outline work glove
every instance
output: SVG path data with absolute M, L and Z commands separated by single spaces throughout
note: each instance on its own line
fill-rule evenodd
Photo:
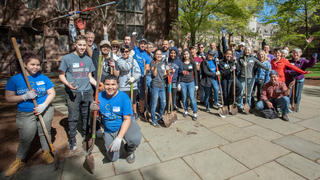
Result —
M 80 18 L 79 17 L 76 21 L 76 24 L 80 31 L 84 31 L 86 27 L 86 22 L 84 21 Z
M 225 36 L 227 32 L 228 31 L 224 28 L 223 27 L 221 31 L 223 35 L 224 36 Z
M 37 95 L 38 94 L 34 91 L 36 90 L 31 90 L 29 91 L 22 96 L 23 101 L 26 101 L 30 99 L 34 99 Z
M 135 78 L 131 76 L 128 81 L 130 83 L 134 83 L 135 82 Z
M 132 32 L 132 36 L 137 36 L 137 32 Z
M 34 108 L 34 112 L 36 116 L 37 115 L 42 114 L 47 107 L 48 106 L 45 102 L 41 104 Z
M 314 53 L 313 55 L 314 59 L 317 59 L 318 53 Z
M 216 74 L 216 76 L 220 76 L 220 71 L 217 71 Z
M 113 141 L 109 148 L 110 148 L 110 151 L 113 152 L 119 151 L 121 146 L 122 138 L 116 137 Z
M 198 86 L 195 86 L 195 90 L 197 91 L 198 90 Z
M 181 86 L 182 85 L 178 84 L 177 89 L 179 91 L 181 91 Z
M 99 103 L 96 103 L 94 100 L 90 105 L 90 110 L 94 111 L 98 111 L 100 108 L 99 107 Z

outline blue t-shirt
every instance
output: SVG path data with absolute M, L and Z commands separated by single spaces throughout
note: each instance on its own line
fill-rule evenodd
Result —
M 146 65 L 149 64 L 150 64 L 150 57 L 147 53 L 146 51 L 141 51 L 139 47 L 135 46 L 134 49 L 135 54 L 134 55 L 133 57 L 137 62 L 139 66 L 141 71 L 141 74 L 143 77 L 144 73 L 144 61 Z
M 216 65 L 214 61 L 215 60 L 210 60 L 209 62 L 208 60 L 209 67 L 211 71 L 211 72 L 216 73 Z M 215 77 L 211 77 L 214 79 L 216 79 L 216 76 L 213 76 Z
M 104 127 L 105 132 L 109 133 L 118 131 L 121 127 L 123 120 L 123 116 L 130 115 L 134 114 L 133 113 L 130 97 L 125 93 L 119 90 L 117 95 L 111 98 L 107 98 L 106 96 L 106 92 L 100 92 L 98 98 L 100 110 L 100 113 L 103 115 Z
M 37 94 L 36 100 L 38 104 L 42 104 L 46 99 L 48 95 L 46 91 L 50 89 L 55 86 L 53 84 L 48 77 L 40 73 L 35 74 L 37 75 L 32 76 L 28 76 L 32 89 L 36 90 Z M 26 93 L 27 93 L 28 89 L 27 85 L 21 72 L 9 79 L 4 90 L 13 91 L 18 95 L 22 95 Z M 17 104 L 18 110 L 18 111 L 23 112 L 33 112 L 34 105 L 32 100 L 28 100 L 26 101 L 22 101 Z

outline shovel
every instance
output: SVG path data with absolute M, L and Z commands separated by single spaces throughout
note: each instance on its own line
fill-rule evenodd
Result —
M 247 93 L 248 95 L 247 90 L 247 66 L 244 67 L 245 71 L 245 102 L 243 108 L 243 112 L 246 114 L 250 114 L 250 107 L 247 101 Z M 244 57 L 244 61 L 246 62 L 246 57 Z
M 293 80 L 294 84 L 292 87 L 292 91 L 291 104 L 291 110 L 296 112 L 297 110 L 297 108 L 295 102 L 295 79 Z
M 228 114 L 228 107 L 226 106 L 224 106 L 223 93 L 221 83 L 220 75 L 218 75 L 219 90 L 220 90 L 221 101 L 222 107 L 219 107 L 218 112 L 218 114 L 221 116 L 219 117 L 225 118 Z M 219 70 L 219 66 L 218 68 L 219 62 L 218 58 L 217 60 L 216 58 L 216 68 L 218 72 Z
M 92 134 L 91 139 L 89 139 L 86 143 L 87 147 L 84 147 L 87 151 L 84 164 L 88 167 L 90 172 L 93 174 L 94 172 L 95 165 L 94 161 L 94 157 L 92 153 L 94 147 L 96 136 L 96 122 L 98 115 L 98 111 L 93 111 L 92 128 Z M 95 101 L 98 105 L 99 86 L 99 85 L 101 81 L 102 72 L 102 68 L 104 63 L 104 59 L 102 56 L 102 54 L 99 55 L 98 65 L 97 80 L 95 92 Z
M 144 104 L 145 108 L 144 115 L 144 120 L 147 122 L 151 121 L 150 120 L 150 115 L 148 100 L 147 85 L 147 73 L 145 67 L 144 70 L 144 89 L 145 97 L 144 102 L 145 100 Z M 145 60 L 144 62 L 144 68 L 145 66 Z
M 168 77 L 168 81 L 169 89 L 168 87 L 169 94 L 168 99 L 167 112 L 164 114 L 163 119 L 164 123 L 166 127 L 170 127 L 171 124 L 177 120 L 177 116 L 175 112 L 176 111 L 172 111 L 172 96 L 171 92 L 172 82 L 173 72 L 171 76 L 170 74 Z
M 238 108 L 236 102 L 236 76 L 235 69 L 233 69 L 233 104 L 231 105 L 229 105 L 230 114 L 232 115 L 236 115 L 238 112 Z M 233 64 L 235 64 L 234 62 Z
M 56 170 L 58 168 L 59 160 L 57 155 L 53 146 L 53 144 L 49 135 L 47 129 L 43 120 L 43 116 L 40 114 L 38 115 L 37 115 L 43 131 L 51 152 L 55 159 L 55 166 Z M 20 51 L 15 37 L 12 37 L 11 41 L 12 41 L 13 46 L 17 56 L 21 69 L 25 80 L 28 88 L 28 90 L 32 90 L 32 88 L 29 81 L 25 67 L 23 63 L 22 57 Z M 36 99 L 33 99 L 33 103 L 36 108 L 38 106 L 37 103 Z

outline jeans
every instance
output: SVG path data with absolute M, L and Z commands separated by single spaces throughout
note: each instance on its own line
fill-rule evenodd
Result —
M 16 123 L 18 128 L 19 138 L 19 143 L 17 152 L 16 157 L 23 160 L 25 158 L 36 133 L 39 135 L 42 150 L 46 150 L 50 148 L 49 147 L 41 125 L 40 122 L 37 117 L 33 112 L 22 112 L 18 111 L 16 117 Z M 44 122 L 49 135 L 50 138 L 51 136 L 51 129 L 52 121 L 54 113 L 54 109 L 53 106 L 49 105 L 47 109 L 42 113 L 43 119 Z
M 289 97 L 285 96 L 282 97 L 277 99 L 271 99 L 270 101 L 273 105 L 276 108 L 280 108 L 280 109 L 283 113 L 284 114 L 282 115 L 290 113 L 289 112 L 289 107 L 290 101 Z M 255 106 L 256 110 L 259 110 L 260 111 L 266 108 L 267 106 L 267 104 L 263 101 L 261 100 L 257 102 Z
M 225 105 L 227 106 L 233 104 L 233 80 L 223 79 L 221 83 L 222 85 L 223 96 L 224 104 Z M 236 81 L 236 97 L 240 97 L 242 89 L 242 86 L 239 80 L 237 78 Z
M 253 78 L 247 78 L 247 95 L 246 100 L 247 98 L 247 103 L 248 103 L 250 107 L 251 105 L 251 99 L 252 95 L 251 97 L 252 92 L 255 79 Z M 245 78 L 241 77 L 240 80 L 242 87 L 241 95 L 240 96 L 238 100 L 239 106 L 242 110 L 243 106 L 243 97 L 245 89 Z
M 82 133 L 83 137 L 90 135 L 90 129 L 89 110 L 89 106 L 93 99 L 93 92 L 91 91 L 79 92 L 72 92 L 68 90 L 66 92 L 66 96 L 68 108 L 68 129 L 69 143 L 71 144 L 75 144 L 76 142 L 77 126 L 79 118 L 81 112 L 82 126 Z
M 166 104 L 166 92 L 165 87 L 160 88 L 154 87 L 152 87 L 151 90 L 151 114 L 152 122 L 154 123 L 161 119 L 162 119 L 162 115 L 163 115 Z M 157 105 L 159 96 L 160 98 L 160 106 L 159 115 L 159 119 L 156 119 L 156 115 L 155 112 Z
M 219 85 L 217 80 L 215 79 L 211 79 L 212 88 L 214 89 L 214 103 L 217 104 L 218 104 L 219 92 Z M 211 91 L 211 87 L 205 87 L 205 100 L 206 108 L 209 109 L 210 107 L 209 98 Z
M 297 107 L 299 107 L 301 99 L 302 92 L 304 85 L 304 83 L 305 79 L 300 79 L 302 80 L 296 80 L 295 86 L 293 87 L 295 87 L 295 91 L 294 102 L 295 102 Z M 293 92 L 291 88 L 291 90 L 290 99 L 292 99 L 292 94 Z
M 142 137 L 139 125 L 137 124 L 135 120 L 131 118 L 131 123 L 123 139 L 126 141 L 125 149 L 126 151 L 129 155 L 133 153 L 141 142 Z M 117 132 L 109 133 L 105 133 L 104 136 L 104 141 L 108 159 L 113 162 L 118 160 L 120 156 L 120 150 L 115 152 L 110 152 L 110 148 L 109 148 L 114 139 L 117 137 L 119 131 L 115 131 Z
M 197 106 L 195 98 L 195 86 L 194 82 L 184 83 L 186 82 L 180 82 L 182 94 L 182 99 L 184 107 L 184 110 L 187 111 L 187 92 L 189 96 L 192 104 L 193 113 L 196 113 L 197 111 Z

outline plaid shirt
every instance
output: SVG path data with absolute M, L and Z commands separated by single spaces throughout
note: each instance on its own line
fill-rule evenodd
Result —
M 284 96 L 288 96 L 290 94 L 287 91 L 288 89 L 285 83 L 283 82 L 278 82 L 275 84 L 272 83 L 272 82 L 268 82 L 270 83 L 266 83 L 263 87 L 263 90 L 261 95 L 261 99 L 264 101 L 266 101 L 272 99 L 276 99 L 280 98 Z

